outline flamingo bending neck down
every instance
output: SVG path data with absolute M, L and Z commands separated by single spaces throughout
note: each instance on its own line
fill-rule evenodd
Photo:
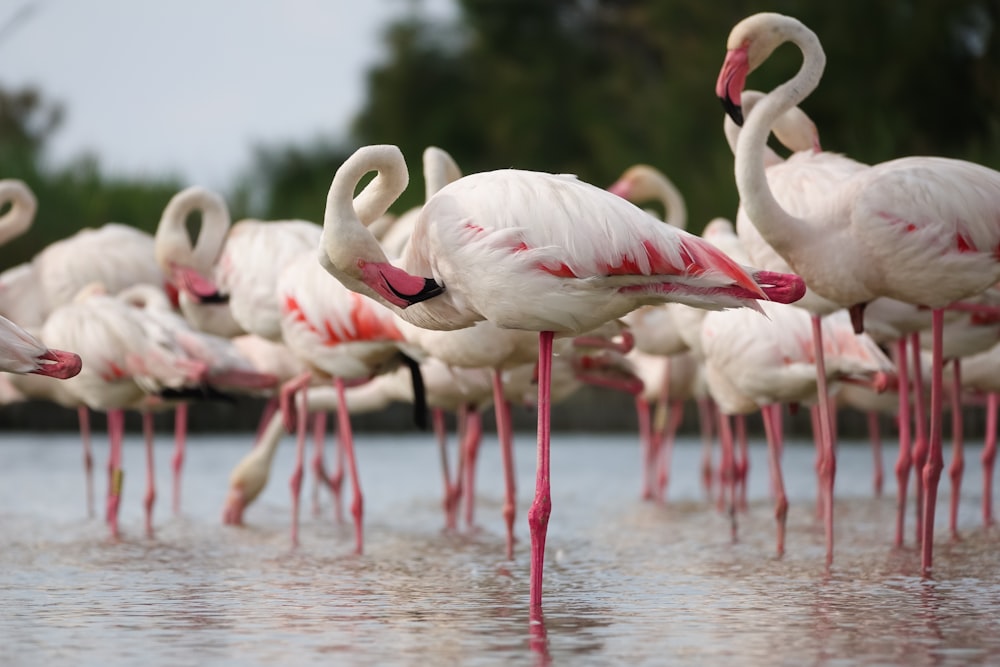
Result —
M 552 349 L 554 335 L 587 332 L 642 305 L 672 301 L 713 309 L 754 305 L 757 299 L 795 301 L 805 289 L 799 277 L 745 269 L 699 237 L 668 227 L 616 195 L 568 176 L 504 169 L 467 176 L 444 187 L 425 203 L 399 267 L 389 263 L 377 240 L 361 222 L 353 201 L 355 188 L 366 173 L 376 171 L 376 177 L 361 194 L 387 208 L 406 187 L 408 176 L 403 156 L 396 146 L 363 146 L 336 171 L 328 196 L 320 256 L 322 266 L 349 288 L 375 298 L 415 325 L 435 329 L 459 329 L 485 319 L 501 327 L 539 332 L 538 393 L 538 455 L 535 498 L 528 515 L 531 538 L 530 606 L 540 612 L 544 548 L 550 511 L 549 422 Z
M 0 371 L 22 374 L 29 373 L 60 379 L 72 378 L 79 373 L 82 367 L 82 362 L 78 354 L 49 348 L 34 336 L 6 318 L 0 316 Z
M 763 150 L 769 128 L 776 117 L 805 98 L 819 83 L 826 59 L 816 34 L 795 18 L 766 12 L 746 18 L 735 26 L 728 37 L 726 57 L 715 88 L 730 116 L 742 123 L 741 94 L 748 74 L 764 62 L 779 45 L 792 41 L 803 53 L 803 64 L 795 76 L 761 99 L 745 126 L 737 143 L 736 180 L 742 204 L 761 234 L 817 294 L 851 309 L 856 330 L 861 330 L 864 305 L 882 295 L 932 308 L 933 354 L 929 455 L 922 473 L 925 488 L 922 537 L 922 570 L 930 576 L 937 487 L 943 465 L 941 442 L 943 308 L 951 303 L 980 293 L 1000 280 L 1000 230 L 995 213 L 1000 204 L 1000 172 L 966 161 L 934 157 L 907 157 L 861 169 L 830 188 L 809 216 L 795 216 L 783 209 L 772 194 L 763 167 Z

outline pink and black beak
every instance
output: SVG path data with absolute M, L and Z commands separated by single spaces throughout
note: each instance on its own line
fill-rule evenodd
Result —
M 39 367 L 30 373 L 47 376 L 59 379 L 67 379 L 76 376 L 82 370 L 82 360 L 78 354 L 58 350 L 50 349 L 36 358 L 40 361 Z
M 192 267 L 175 264 L 171 268 L 171 280 L 180 292 L 187 293 L 194 301 L 204 304 L 228 303 L 228 296 L 221 293 L 214 281 L 205 277 Z
M 741 96 L 749 71 L 748 50 L 745 46 L 728 51 L 716 84 L 716 93 L 722 103 L 727 114 L 737 125 L 742 126 L 744 122 L 744 118 L 741 105 Z

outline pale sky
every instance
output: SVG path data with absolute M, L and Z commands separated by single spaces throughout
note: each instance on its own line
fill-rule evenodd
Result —
M 67 113 L 64 123 L 51 140 L 49 156 L 57 165 L 87 149 L 97 154 L 105 172 L 134 174 L 176 174 L 186 181 L 225 191 L 249 162 L 253 143 L 303 142 L 317 136 L 341 137 L 363 102 L 365 69 L 382 58 L 381 31 L 390 20 L 409 11 L 407 0 L 0 0 L 0 26 L 5 26 L 26 7 L 32 8 L 0 35 L 0 85 L 11 88 L 37 84 L 47 99 L 63 103 Z M 452 16 L 452 0 L 422 0 L 423 13 L 438 17 Z

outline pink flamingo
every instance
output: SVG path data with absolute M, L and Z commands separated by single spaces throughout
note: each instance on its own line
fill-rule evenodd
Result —
M 290 350 L 306 363 L 307 371 L 281 386 L 281 403 L 287 426 L 291 426 L 291 398 L 296 392 L 304 390 L 314 378 L 331 379 L 341 398 L 347 386 L 368 380 L 399 365 L 403 339 L 392 312 L 381 304 L 349 290 L 331 278 L 315 259 L 315 249 L 309 249 L 304 255 L 294 258 L 279 276 L 276 287 L 282 310 L 281 337 Z M 339 442 L 343 448 L 353 492 L 352 513 L 355 523 L 357 553 L 361 554 L 363 546 L 363 499 L 354 451 L 349 412 L 344 405 L 339 405 L 337 412 Z M 300 404 L 296 461 L 291 482 L 293 506 L 292 542 L 297 544 L 298 510 L 303 465 L 305 426 L 304 402 Z
M 366 172 L 378 172 L 366 189 L 385 209 L 407 186 L 406 164 L 398 148 L 384 145 L 361 148 L 338 169 L 328 195 L 320 259 L 324 267 L 351 289 L 375 298 L 418 327 L 447 330 L 463 328 L 485 319 L 501 327 L 539 332 L 538 381 L 538 457 L 535 498 L 528 515 L 531 538 L 530 605 L 540 611 L 544 548 L 550 511 L 549 421 L 552 345 L 555 334 L 581 334 L 645 304 L 676 301 L 707 308 L 753 306 L 757 299 L 796 300 L 804 287 L 796 276 L 746 270 L 700 238 L 662 224 L 623 199 L 570 176 L 511 170 L 472 174 L 447 185 L 426 202 L 399 266 L 390 263 L 354 208 L 353 192 Z
M 747 75 L 763 63 L 780 44 L 791 41 L 803 52 L 803 63 L 796 76 L 767 95 L 748 119 L 737 145 L 736 180 L 743 207 L 761 234 L 818 295 L 851 308 L 856 328 L 860 330 L 864 305 L 881 295 L 932 308 L 933 358 L 928 460 L 923 469 L 922 570 L 929 577 L 932 567 L 934 517 L 938 484 L 943 464 L 941 441 L 943 308 L 948 304 L 980 293 L 1000 280 L 1000 262 L 997 257 L 1000 233 L 995 214 L 1000 198 L 1000 173 L 970 162 L 936 157 L 903 158 L 862 169 L 828 189 L 825 199 L 808 217 L 798 217 L 783 209 L 772 193 L 763 166 L 762 150 L 773 118 L 805 98 L 818 85 L 826 59 L 817 36 L 796 19 L 770 12 L 747 17 L 733 28 L 727 43 L 728 52 L 715 89 L 732 117 L 741 123 L 740 97 Z
M 205 366 L 174 355 L 169 348 L 150 340 L 130 308 L 123 302 L 106 294 L 101 286 L 96 284 L 83 289 L 73 302 L 56 308 L 47 319 L 41 331 L 41 339 L 53 345 L 74 347 L 84 363 L 80 373 L 66 381 L 66 388 L 91 409 L 107 411 L 111 451 L 109 466 L 110 479 L 107 506 L 107 519 L 113 539 L 119 536 L 118 515 L 123 477 L 122 466 L 122 444 L 125 409 L 141 409 L 149 394 L 154 394 L 166 388 L 179 388 L 199 379 Z M 151 506 L 147 506 L 147 529 L 150 525 Z

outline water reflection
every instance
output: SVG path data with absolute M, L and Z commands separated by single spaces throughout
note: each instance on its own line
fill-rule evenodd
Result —
M 120 543 L 109 543 L 102 522 L 86 519 L 75 438 L 40 443 L 32 439 L 4 444 L 0 486 L 0 581 L 7 609 L 0 617 L 0 665 L 56 663 L 120 665 L 140 663 L 273 665 L 284 664 L 549 664 L 850 665 L 954 665 L 1000 661 L 1000 573 L 997 566 L 998 533 L 977 527 L 979 497 L 971 491 L 960 516 L 964 540 L 937 548 L 937 581 L 919 579 L 919 553 L 911 546 L 892 550 L 893 499 L 869 499 L 868 449 L 843 447 L 840 464 L 836 561 L 825 570 L 823 534 L 816 518 L 810 448 L 790 446 L 785 455 L 790 507 L 786 557 L 773 557 L 774 524 L 764 465 L 751 468 L 749 512 L 741 514 L 738 541 L 730 540 L 729 520 L 704 502 L 696 473 L 687 480 L 680 470 L 698 470 L 698 444 L 678 443 L 671 503 L 659 505 L 638 502 L 638 456 L 632 457 L 632 440 L 564 439 L 553 443 L 553 518 L 549 532 L 544 614 L 528 610 L 528 538 L 522 521 L 514 562 L 503 559 L 502 488 L 495 445 L 483 447 L 477 532 L 443 534 L 435 453 L 424 440 L 361 442 L 359 452 L 368 500 L 366 554 L 353 555 L 353 529 L 324 517 L 303 517 L 301 546 L 293 551 L 288 542 L 287 458 L 279 459 L 272 486 L 249 512 L 245 529 L 218 525 L 228 468 L 244 454 L 245 442 L 235 439 L 196 443 L 190 451 L 183 517 L 157 516 L 156 538 L 142 536 L 141 484 L 126 482 Z M 517 457 L 523 488 L 530 487 L 532 438 L 524 439 Z M 126 466 L 142 454 L 126 450 Z M 979 482 L 970 466 L 969 490 Z

